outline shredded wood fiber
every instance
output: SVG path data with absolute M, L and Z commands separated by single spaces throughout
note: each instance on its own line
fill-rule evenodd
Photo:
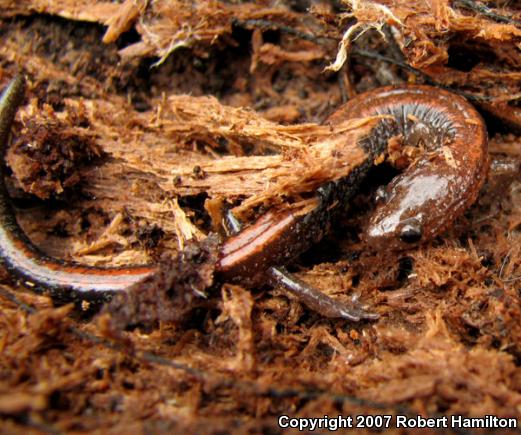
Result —
M 486 2 L 462 0 L 305 2 L 129 1 L 121 2 L 24 1 L 3 3 L 0 9 L 0 86 L 21 69 L 29 79 L 28 97 L 18 115 L 7 160 L 14 175 L 7 180 L 10 194 L 21 207 L 17 217 L 32 241 L 50 255 L 90 264 L 118 265 L 175 260 L 159 279 L 168 282 L 179 278 L 179 287 L 120 298 L 116 307 L 93 319 L 81 319 L 71 306 L 54 307 L 49 299 L 21 289 L 2 269 L 0 292 L 0 420 L 6 434 L 73 431 L 238 433 L 279 430 L 276 416 L 373 415 L 445 415 L 521 417 L 521 186 L 520 179 L 521 11 L 515 2 Z M 405 252 L 369 252 L 357 236 L 369 215 L 376 181 L 372 178 L 328 236 L 290 266 L 298 276 L 343 303 L 358 295 L 381 315 L 379 321 L 356 323 L 321 318 L 279 287 L 249 289 L 225 283 L 210 284 L 217 240 L 206 236 L 217 228 L 222 207 L 231 207 L 245 222 L 271 208 L 306 199 L 324 182 L 346 176 L 361 157 L 354 145 L 378 120 L 354 120 L 332 129 L 322 122 L 349 96 L 382 85 L 407 82 L 434 83 L 464 94 L 484 112 L 489 130 L 491 156 L 503 162 L 494 166 L 476 204 L 440 238 Z M 115 329 L 113 323 L 149 315 L 161 321 L 126 331 Z

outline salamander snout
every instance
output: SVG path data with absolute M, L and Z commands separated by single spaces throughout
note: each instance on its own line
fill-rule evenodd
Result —
M 364 232 L 363 237 L 370 247 L 376 249 L 406 249 L 438 234 L 450 222 L 457 196 L 460 192 L 456 191 L 462 181 L 440 169 L 447 169 L 445 164 L 440 165 L 426 159 L 411 167 L 394 179 L 386 188 L 385 201 L 379 204 L 372 215 Z
M 418 244 L 422 242 L 424 234 L 423 226 L 420 220 L 415 218 L 396 219 L 396 216 L 391 216 L 383 217 L 379 215 L 375 215 L 370 221 L 363 235 L 363 238 L 371 248 L 378 250 L 384 249 L 399 250 L 407 248 Z

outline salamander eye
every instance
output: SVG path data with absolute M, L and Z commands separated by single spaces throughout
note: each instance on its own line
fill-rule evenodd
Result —
M 422 236 L 422 231 L 421 227 L 418 222 L 413 222 L 415 223 L 410 222 L 410 223 L 405 224 L 402 228 L 400 232 L 400 240 L 408 244 L 416 243 L 420 241 Z

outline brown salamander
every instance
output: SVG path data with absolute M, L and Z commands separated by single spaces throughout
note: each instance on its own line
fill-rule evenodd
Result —
M 248 286 L 265 279 L 282 285 L 299 296 L 304 304 L 328 317 L 342 317 L 350 320 L 375 319 L 377 315 L 367 311 L 354 300 L 350 307 L 338 302 L 290 275 L 282 266 L 320 239 L 328 229 L 329 222 L 358 189 L 361 181 L 380 156 L 386 152 L 389 139 L 399 136 L 404 144 L 426 148 L 420 157 L 386 187 L 383 203 L 378 206 L 364 233 L 365 240 L 374 247 L 402 248 L 429 239 L 443 230 L 474 201 L 485 178 L 488 166 L 487 137 L 485 126 L 479 114 L 466 100 L 449 92 L 428 86 L 403 86 L 381 88 L 358 96 L 339 108 L 326 122 L 334 125 L 348 118 L 358 118 L 377 115 L 390 115 L 373 129 L 372 134 L 358 143 L 367 157 L 347 177 L 321 186 L 317 192 L 317 206 L 310 211 L 269 212 L 244 229 L 230 216 L 228 220 L 234 234 L 222 244 L 216 271 L 222 280 L 236 280 Z M 90 267 L 48 257 L 31 243 L 18 225 L 4 185 L 5 165 L 2 159 L 0 189 L 0 262 L 29 288 L 49 292 L 60 299 L 106 299 L 116 292 L 139 288 L 158 272 L 158 267 L 153 265 L 106 268 Z M 8 84 L 0 100 L 0 152 L 5 156 L 11 124 L 24 95 L 25 81 L 18 75 Z
M 355 192 L 362 179 L 379 155 L 385 151 L 389 140 L 398 136 L 404 144 L 416 147 L 421 145 L 426 149 L 405 171 L 393 179 L 386 189 L 362 236 L 374 248 L 402 249 L 433 237 L 441 232 L 475 200 L 485 179 L 488 168 L 487 135 L 484 123 L 478 112 L 464 98 L 431 86 L 409 86 L 380 88 L 357 96 L 335 111 L 326 122 L 334 125 L 345 119 L 389 114 L 392 119 L 382 121 L 360 145 L 366 153 L 366 160 L 347 177 L 319 188 L 320 205 L 304 216 L 289 212 L 275 216 L 269 212 L 254 224 L 226 241 L 222 251 L 223 257 L 217 266 L 226 274 L 252 280 L 252 271 L 266 269 L 269 264 L 282 264 L 321 238 L 333 211 L 331 204 L 344 202 Z

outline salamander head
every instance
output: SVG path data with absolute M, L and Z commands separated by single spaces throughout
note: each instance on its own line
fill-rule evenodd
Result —
M 432 163 L 414 167 L 404 173 L 393 180 L 386 190 L 386 201 L 377 207 L 369 222 L 363 237 L 370 246 L 376 249 L 405 249 L 429 239 L 440 233 L 460 210 L 458 199 L 460 192 L 457 181 L 450 175 L 442 171 L 437 173 Z

